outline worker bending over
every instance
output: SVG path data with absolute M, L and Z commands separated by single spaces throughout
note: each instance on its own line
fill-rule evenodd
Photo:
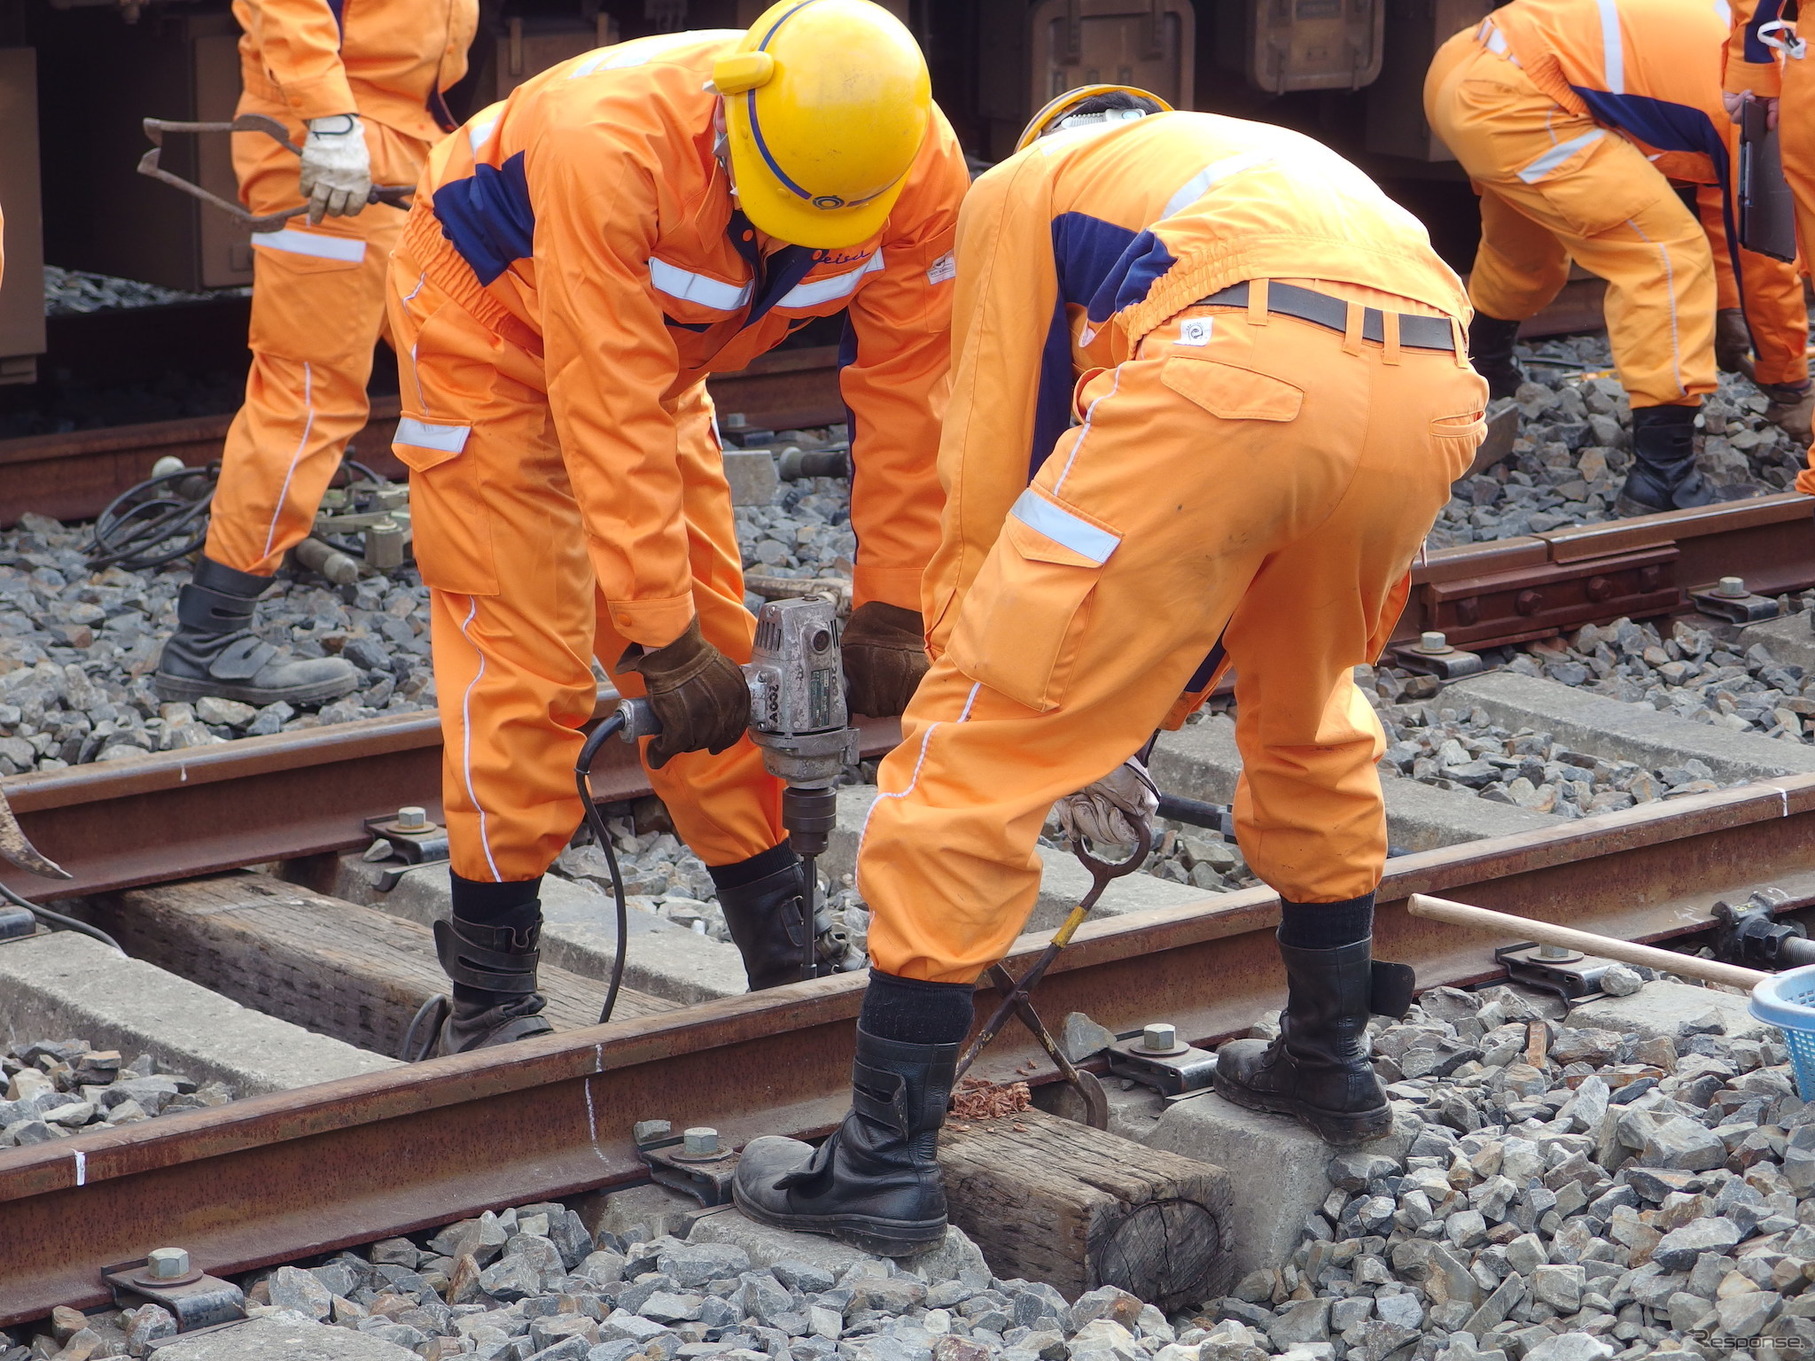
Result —
M 978 976 L 1007 952 L 1037 897 L 1036 841 L 1053 802 L 1116 773 L 1163 722 L 1176 727 L 1210 688 L 1221 657 L 1235 665 L 1243 773 L 1234 812 L 1247 861 L 1283 898 L 1279 942 L 1290 986 L 1280 1041 L 1226 1045 L 1218 1059 L 1218 1090 L 1248 1106 L 1299 1114 L 1335 1143 L 1371 1138 L 1389 1128 L 1389 1108 L 1366 1058 L 1373 895 L 1383 870 L 1387 837 L 1376 764 L 1385 740 L 1351 672 L 1378 655 L 1406 598 L 1409 564 L 1483 435 L 1486 387 L 1465 359 L 1463 286 L 1432 249 L 1424 228 L 1351 165 L 1311 139 L 1278 127 L 1165 108 L 1145 92 L 1092 86 L 1050 104 L 1023 135 L 1024 149 L 977 181 L 960 220 L 953 393 L 939 458 L 947 495 L 941 548 L 926 581 L 932 667 L 903 717 L 904 742 L 884 763 L 859 857 L 858 885 L 872 911 L 870 981 L 859 1020 L 852 1111 L 820 1150 L 768 1137 L 745 1149 L 734 1186 L 738 1205 L 764 1223 L 851 1236 L 884 1253 L 908 1254 L 943 1234 L 946 1208 L 933 1152 Z
M 438 927 L 438 947 L 455 989 L 443 1049 L 468 1049 L 549 1030 L 535 986 L 540 877 L 581 821 L 572 771 L 595 702 L 594 655 L 626 696 L 647 693 L 664 729 L 645 751 L 651 782 L 683 839 L 708 865 L 753 989 L 798 980 L 811 922 L 802 921 L 800 865 L 779 829 L 780 789 L 746 735 L 753 618 L 745 608 L 738 540 L 704 375 L 739 368 L 812 318 L 849 310 L 840 382 L 852 419 L 855 604 L 843 641 L 853 711 L 898 714 L 925 666 L 918 583 L 938 536 L 937 427 L 947 388 L 953 233 L 968 174 L 951 130 L 931 102 L 924 59 L 905 27 L 869 0 L 794 0 L 768 10 L 751 29 L 647 37 L 558 64 L 478 115 L 433 153 L 392 266 L 392 321 L 405 361 L 396 455 L 411 468 L 416 557 L 432 594 L 432 643 L 445 742 L 444 790 L 453 872 L 453 923 Z
M 289 550 L 307 536 L 350 437 L 365 427 L 373 350 L 385 327 L 385 267 L 407 219 L 397 207 L 367 202 L 373 184 L 414 184 L 433 142 L 454 126 L 441 94 L 462 78 L 477 19 L 477 0 L 365 0 L 352 6 L 315 0 L 236 0 L 244 90 L 236 112 L 276 117 L 302 149 L 301 159 L 263 134 L 236 134 L 232 152 L 242 201 L 256 215 L 308 204 L 310 211 L 281 229 L 252 235 L 254 269 L 246 398 L 227 435 L 204 553 L 178 599 L 178 630 L 164 646 L 154 681 L 166 700 L 215 695 L 257 705 L 319 703 L 354 690 L 360 673 L 345 658 L 293 659 L 251 633 L 255 603 Z
M 1786 17 L 1787 6 L 1780 0 L 1739 0 L 1732 6 L 1732 23 L 1724 73 L 1724 104 L 1731 119 L 1740 120 L 1743 100 L 1748 96 L 1766 101 L 1769 123 L 1778 128 L 1782 168 L 1794 199 L 1797 241 L 1801 260 L 1806 263 L 1815 244 L 1815 62 L 1810 62 L 1807 41 L 1798 36 L 1796 19 Z M 1794 490 L 1815 495 L 1815 474 L 1806 468 L 1799 472 Z
M 1718 97 L 1725 22 L 1702 0 L 1514 0 L 1440 47 L 1426 78 L 1426 118 L 1473 179 L 1481 197 L 1482 237 L 1468 288 L 1476 311 L 1470 349 L 1497 396 L 1510 395 L 1522 378 L 1512 356 L 1517 325 L 1545 307 L 1565 283 L 1571 258 L 1607 282 L 1605 314 L 1614 361 L 1632 407 L 1633 465 L 1616 504 L 1624 515 L 1706 504 L 1719 493 L 1695 467 L 1694 421 L 1703 396 L 1717 386 L 1714 340 L 1717 293 L 1711 247 L 1694 211 L 1676 194 L 1670 181 L 1716 184 L 1730 198 L 1733 169 L 1727 123 Z M 1798 357 L 1767 392 L 1779 420 L 1807 422 L 1808 376 L 1800 336 L 1762 339 L 1768 308 L 1750 309 L 1752 337 L 1762 359 L 1792 348 Z

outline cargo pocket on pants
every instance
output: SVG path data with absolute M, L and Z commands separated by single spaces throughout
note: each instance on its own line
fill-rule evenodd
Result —
M 414 553 L 423 582 L 433 588 L 469 595 L 498 595 L 499 589 L 490 517 L 473 456 L 464 448 L 473 431 L 468 426 L 430 423 L 406 416 L 401 420 L 392 446 L 397 458 L 411 470 L 411 527 Z
M 961 608 L 947 655 L 963 674 L 1029 709 L 1046 712 L 1061 705 L 1075 667 L 1081 625 L 1103 566 L 1120 542 L 1120 535 L 1030 489 L 1021 495 Z

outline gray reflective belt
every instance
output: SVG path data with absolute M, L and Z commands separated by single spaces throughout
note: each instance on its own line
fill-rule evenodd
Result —
M 1339 333 L 1346 333 L 1349 302 L 1288 284 L 1269 282 L 1267 292 L 1267 312 L 1307 321 Z M 1455 352 L 1454 330 L 1449 318 L 1400 313 L 1398 317 L 1400 343 L 1403 347 Z M 1247 307 L 1249 299 L 1249 284 L 1244 281 L 1200 300 L 1196 305 Z M 1362 339 L 1384 343 L 1384 318 L 1380 309 L 1364 308 Z

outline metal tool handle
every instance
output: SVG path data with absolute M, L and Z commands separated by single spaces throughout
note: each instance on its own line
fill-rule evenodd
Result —
M 616 712 L 625 719 L 618 735 L 621 740 L 634 745 L 639 739 L 660 736 L 662 725 L 650 701 L 645 698 L 626 698 L 619 701 Z
M 1413 915 L 1495 935 L 1559 945 L 1582 952 L 1710 982 L 1749 989 L 1774 975 L 1754 970 L 1591 933 L 1551 923 L 1498 912 L 1427 895 L 1412 894 L 1407 909 Z
M 144 130 L 155 146 L 144 154 L 137 166 L 137 172 L 172 186 L 232 216 L 255 233 L 278 230 L 286 222 L 309 211 L 308 204 L 269 214 L 254 214 L 236 201 L 226 199 L 159 166 L 164 134 L 171 132 L 188 133 L 259 133 L 269 136 L 285 149 L 300 157 L 303 148 L 289 140 L 288 131 L 279 120 L 261 114 L 244 114 L 228 122 L 189 122 L 151 118 L 142 119 Z M 368 203 L 380 203 L 407 210 L 415 185 L 374 185 L 368 194 Z

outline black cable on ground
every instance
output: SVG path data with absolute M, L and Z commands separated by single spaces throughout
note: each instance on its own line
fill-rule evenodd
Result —
M 89 566 L 98 569 L 116 565 L 130 571 L 150 570 L 199 550 L 205 542 L 218 465 L 205 468 L 184 468 L 143 481 L 114 498 L 95 520 L 88 556 Z M 207 488 L 198 495 L 180 485 L 193 479 L 207 479 Z
M 575 780 L 587 823 L 607 860 L 615 900 L 617 935 L 615 956 L 608 991 L 598 1022 L 603 1025 L 611 1018 L 619 993 L 626 962 L 628 924 L 626 895 L 610 832 L 591 793 L 589 772 L 604 742 L 617 734 L 625 724 L 625 716 L 621 711 L 612 714 L 596 727 L 583 746 L 575 767 Z
M 102 930 L 82 921 L 31 902 L 15 892 L 4 884 L 0 884 L 0 896 L 31 913 L 43 923 L 89 936 L 105 944 L 122 954 L 127 954 L 116 940 Z
M 449 998 L 444 994 L 435 994 L 425 1000 L 412 1019 L 406 1031 L 399 1056 L 402 1061 L 409 1063 L 420 1062 L 428 1058 L 439 1036 L 440 1029 L 449 1011 Z

